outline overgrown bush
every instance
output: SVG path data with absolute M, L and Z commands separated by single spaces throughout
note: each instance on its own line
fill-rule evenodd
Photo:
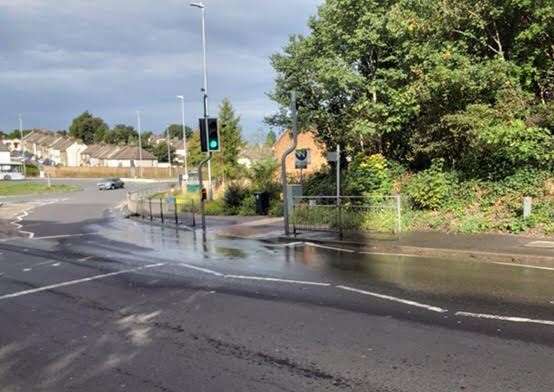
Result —
M 443 171 L 443 164 L 441 160 L 435 160 L 429 169 L 420 172 L 412 177 L 406 187 L 406 191 L 412 202 L 415 207 L 421 209 L 437 209 L 445 205 L 448 199 L 455 182 L 452 175 Z
M 375 194 L 389 194 L 392 189 L 392 183 L 386 159 L 380 154 L 366 155 L 360 154 L 354 159 L 349 168 L 346 181 L 346 188 L 348 193 L 352 195 Z
M 40 171 L 37 165 L 27 163 L 29 164 L 25 164 L 26 176 L 31 177 L 35 177 L 39 176 Z
M 228 214 L 236 214 L 243 203 L 248 194 L 248 189 L 245 187 L 237 183 L 231 183 L 226 189 L 223 198 L 225 209 Z
M 218 216 L 219 215 L 225 215 L 225 206 L 223 200 L 214 199 L 214 200 L 206 202 L 205 205 L 205 214 L 208 215 Z
M 273 217 L 280 217 L 284 216 L 284 206 L 282 201 L 280 200 L 273 200 L 271 203 L 270 208 L 268 214 Z
M 336 194 L 336 173 L 329 168 L 324 168 L 308 176 L 304 180 L 304 186 L 303 190 L 305 195 L 310 196 L 327 196 Z
M 275 179 L 275 173 L 278 166 L 278 162 L 273 158 L 268 158 L 261 160 L 254 163 L 250 171 L 250 177 L 252 181 L 253 190 L 256 191 L 274 193 L 279 190 L 279 185 Z
M 244 216 L 251 216 L 256 215 L 256 200 L 254 195 L 252 194 L 248 194 L 242 201 L 240 206 L 238 210 L 238 214 Z

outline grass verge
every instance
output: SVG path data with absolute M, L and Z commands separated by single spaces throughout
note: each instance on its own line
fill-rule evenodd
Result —
M 0 196 L 13 196 L 33 194 L 43 193 L 66 192 L 78 191 L 80 187 L 74 185 L 58 184 L 53 184 L 49 188 L 47 184 L 32 182 L 20 182 L 0 181 Z

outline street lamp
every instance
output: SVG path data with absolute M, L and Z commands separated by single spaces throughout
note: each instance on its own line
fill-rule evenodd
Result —
M 169 173 L 169 177 L 172 177 L 172 170 L 171 151 L 171 144 L 170 129 L 169 124 L 166 131 L 167 132 L 166 136 L 167 150 L 168 155 Z
M 187 161 L 188 157 L 187 144 L 186 136 L 185 123 L 185 100 L 184 96 L 180 95 L 176 97 L 181 101 L 181 113 L 183 137 L 184 159 L 184 168 L 185 172 L 184 177 L 186 183 L 188 183 L 188 166 Z
M 23 136 L 24 138 L 23 131 L 23 126 L 22 113 L 18 115 L 19 122 L 20 142 L 21 149 L 22 153 L 23 173 L 24 176 L 26 176 L 26 170 L 25 153 L 25 149 L 23 143 Z
M 143 174 L 142 171 L 142 163 L 143 165 L 142 158 L 142 149 L 141 132 L 142 134 L 141 126 L 141 122 L 140 111 L 136 110 L 137 118 L 137 125 L 138 137 L 139 157 L 139 175 L 141 178 Z
M 205 5 L 200 2 L 195 3 L 190 3 L 190 6 L 201 9 L 202 23 L 202 42 L 203 64 L 203 98 L 204 118 L 205 124 L 206 140 L 208 140 L 208 89 L 207 74 L 206 33 L 205 10 Z M 212 188 L 211 167 L 211 163 L 209 159 L 211 156 L 211 152 L 207 151 L 208 161 L 208 181 L 209 185 L 208 190 L 208 198 L 211 200 L 213 196 Z

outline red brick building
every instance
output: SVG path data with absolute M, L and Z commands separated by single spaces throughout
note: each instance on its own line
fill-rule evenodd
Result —
M 327 164 L 325 147 L 315 139 L 315 134 L 311 131 L 307 131 L 299 133 L 298 138 L 297 150 L 304 149 L 308 150 L 308 163 L 307 168 L 303 169 L 303 175 L 310 174 L 317 171 Z M 273 146 L 273 157 L 280 163 L 283 154 L 288 147 L 292 144 L 292 132 L 287 130 L 280 135 Z M 295 169 L 295 154 L 293 153 L 287 157 L 286 165 L 287 175 L 291 177 L 300 177 L 300 169 Z

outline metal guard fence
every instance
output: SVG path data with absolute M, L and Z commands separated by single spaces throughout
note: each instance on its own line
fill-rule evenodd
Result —
M 127 207 L 129 214 L 146 220 L 159 222 L 163 224 L 171 224 L 189 226 L 193 227 L 196 226 L 197 217 L 200 207 L 198 203 L 194 201 L 186 201 L 170 196 L 160 195 L 166 193 L 168 189 L 155 188 L 150 189 L 128 194 Z
M 355 232 L 365 232 L 390 233 L 398 235 L 401 231 L 401 199 L 399 195 L 377 195 L 360 197 L 344 196 L 316 196 L 312 197 L 306 196 L 293 197 L 293 204 L 289 220 L 294 234 L 305 231 L 312 231 L 333 232 L 337 233 L 342 237 L 344 233 Z

